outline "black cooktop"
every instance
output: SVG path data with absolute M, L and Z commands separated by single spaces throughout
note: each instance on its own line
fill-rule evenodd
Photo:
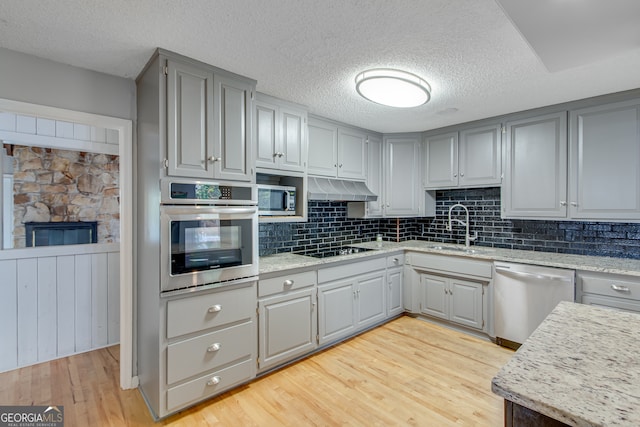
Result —
M 323 258 L 336 256 L 347 255 L 356 253 L 365 252 L 373 250 L 373 249 L 353 247 L 343 247 L 341 248 L 330 248 L 317 251 L 310 252 L 306 252 L 305 255 L 317 258 Z

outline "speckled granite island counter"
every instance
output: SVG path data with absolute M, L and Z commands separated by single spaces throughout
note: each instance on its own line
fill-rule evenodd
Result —
M 640 426 L 640 315 L 566 302 L 562 302 L 552 312 L 505 366 L 499 372 L 492 381 L 492 391 L 505 399 L 505 426 L 518 426 Z

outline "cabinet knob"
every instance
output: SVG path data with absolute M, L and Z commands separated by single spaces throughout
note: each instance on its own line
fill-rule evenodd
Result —
M 393 260 L 394 263 L 397 264 L 399 263 L 399 259 L 396 257 L 394 257 Z
M 453 176 L 454 178 L 457 177 L 457 174 L 454 174 Z
M 216 385 L 220 383 L 221 380 L 219 376 L 215 376 L 213 377 L 207 381 L 207 385 L 210 386 Z
M 293 285 L 294 284 L 294 280 L 288 279 L 283 282 L 283 285 L 289 287 Z
M 214 162 L 219 162 L 221 161 L 221 157 L 210 156 L 208 159 L 209 161 Z
M 283 157 L 284 155 L 284 153 L 280 152 L 278 156 L 279 157 Z
M 213 313 L 220 312 L 222 308 L 221 305 L 217 304 L 212 306 L 211 305 L 208 309 L 208 312 L 211 313 Z
M 339 164 L 339 168 L 342 168 L 343 166 L 343 164 Z
M 219 343 L 213 343 L 207 348 L 207 352 L 216 352 L 220 350 L 221 346 L 221 344 Z
M 571 206 L 576 207 L 578 206 L 577 202 L 571 202 Z
M 464 173 L 460 173 L 460 177 L 464 177 Z
M 563 206 L 567 206 L 567 202 L 565 201 L 560 201 L 560 205 Z

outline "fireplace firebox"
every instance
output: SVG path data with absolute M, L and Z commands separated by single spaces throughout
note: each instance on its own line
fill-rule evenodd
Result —
M 81 222 L 31 222 L 25 223 L 26 239 L 26 247 L 34 247 L 45 246 L 82 244 L 97 243 L 97 221 L 83 221 Z

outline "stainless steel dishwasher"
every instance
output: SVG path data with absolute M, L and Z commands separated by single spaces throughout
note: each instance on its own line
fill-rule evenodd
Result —
M 499 262 L 495 262 L 494 291 L 494 332 L 496 336 L 496 343 L 502 346 L 517 349 L 539 325 L 560 301 L 574 301 L 575 295 L 575 274 L 574 270 Z

